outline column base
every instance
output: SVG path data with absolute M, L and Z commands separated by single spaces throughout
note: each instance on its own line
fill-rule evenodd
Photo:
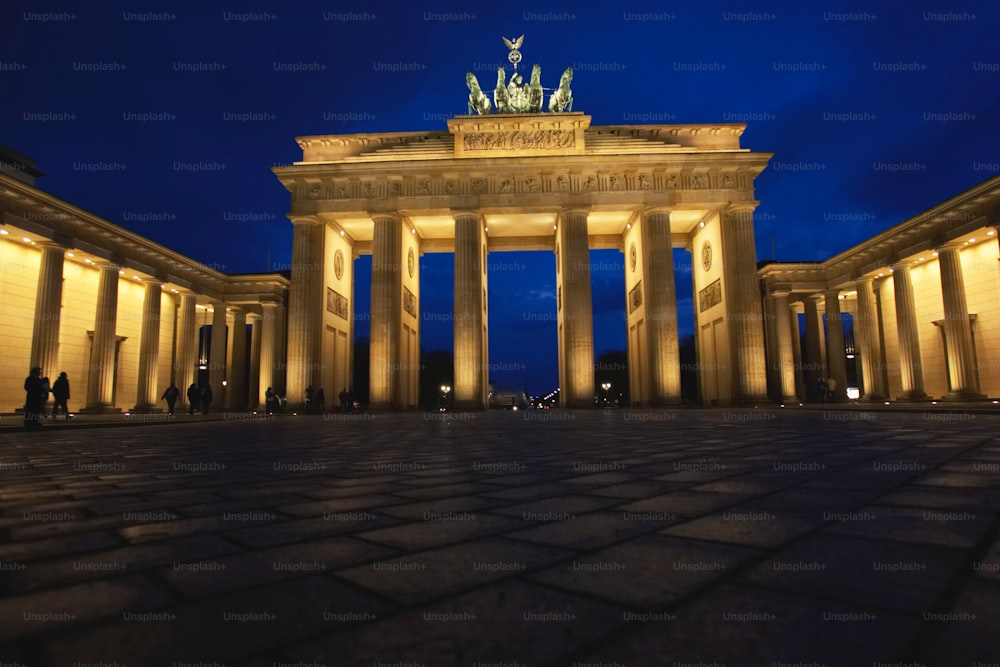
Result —
M 932 398 L 921 390 L 914 390 L 912 391 L 906 392 L 902 395 L 897 397 L 896 401 L 903 402 L 929 402 Z
M 105 415 L 122 414 L 122 408 L 111 406 L 88 406 L 78 411 L 78 414 Z
M 989 400 L 986 395 L 970 391 L 953 391 L 942 397 L 942 401 L 980 401 Z
M 153 405 L 137 405 L 129 411 L 133 413 L 144 414 L 159 414 L 164 412 L 163 409 Z

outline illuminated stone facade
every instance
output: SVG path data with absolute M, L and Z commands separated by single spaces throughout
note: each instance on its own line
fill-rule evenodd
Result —
M 768 358 L 767 368 L 771 397 L 776 400 L 814 399 L 820 376 L 836 379 L 836 400 L 846 400 L 847 368 L 852 362 L 857 368 L 857 383 L 863 400 L 883 401 L 945 399 L 966 400 L 1000 396 L 1000 255 L 996 228 L 1000 220 L 1000 177 L 992 178 L 821 263 L 769 263 L 759 270 L 767 314 Z M 839 319 L 842 312 L 853 317 L 854 346 L 846 350 Z M 805 355 L 799 348 L 799 313 L 805 313 Z
M 672 247 L 693 252 L 695 299 L 710 296 L 696 312 L 702 373 L 701 393 L 708 405 L 753 404 L 767 399 L 762 307 L 757 288 L 753 227 L 754 179 L 766 166 L 771 154 L 752 152 L 740 145 L 744 124 L 590 127 L 590 117 L 578 112 L 454 117 L 445 131 L 299 137 L 303 159 L 273 170 L 292 195 L 290 218 L 294 226 L 293 277 L 289 307 L 288 400 L 300 403 L 307 384 L 329 386 L 323 375 L 349 376 L 351 347 L 330 343 L 351 332 L 333 320 L 319 321 L 325 292 L 334 289 L 335 257 L 373 257 L 370 366 L 371 402 L 376 408 L 415 409 L 418 401 L 420 295 L 419 256 L 427 252 L 455 253 L 455 404 L 472 408 L 486 406 L 488 328 L 486 262 L 488 252 L 540 250 L 555 252 L 561 400 L 563 406 L 588 406 L 594 403 L 594 353 L 589 249 L 616 248 L 625 255 L 631 397 L 634 405 L 671 405 L 681 401 L 676 300 Z M 352 293 L 344 284 L 345 310 L 351 313 Z

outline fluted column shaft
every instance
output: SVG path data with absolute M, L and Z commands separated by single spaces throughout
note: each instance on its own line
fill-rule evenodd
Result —
M 101 264 L 100 271 L 94 329 L 90 358 L 86 406 L 88 410 L 113 409 L 115 373 L 115 358 L 119 271 L 119 267 L 114 264 Z
M 484 230 L 479 215 L 469 212 L 455 214 L 454 337 L 454 406 L 461 408 L 486 408 L 488 375 L 487 371 L 484 294 L 486 286 L 486 274 L 484 252 Z
M 803 367 L 802 358 L 801 331 L 798 318 L 798 308 L 794 304 L 790 304 L 789 309 L 789 329 L 793 358 L 793 382 L 795 386 L 794 395 L 799 399 L 804 399 L 806 395 L 805 388 L 805 382 L 802 371 Z
M 374 217 L 371 302 L 371 320 L 369 402 L 373 408 L 387 408 L 398 407 L 400 374 L 400 340 L 402 297 L 402 225 L 399 217 L 386 215 Z
M 589 242 L 587 231 L 587 213 L 583 211 L 567 211 L 560 216 L 556 236 L 560 251 L 558 255 L 560 278 L 557 282 L 561 292 L 561 307 L 558 314 L 558 321 L 562 334 L 559 340 L 563 360 L 560 377 L 560 400 L 563 407 L 590 407 L 595 404 L 592 292 L 590 269 Z
M 162 291 L 159 281 L 145 281 L 145 291 L 143 305 L 137 384 L 136 409 L 145 411 L 155 409 L 157 400 L 161 301 Z
M 42 367 L 42 377 L 57 374 L 61 311 L 61 304 L 65 247 L 52 243 L 41 243 L 41 259 L 36 294 L 30 365 Z
M 225 303 L 214 303 L 213 308 L 211 338 L 209 358 L 209 382 L 211 386 L 213 397 L 213 402 L 217 404 L 222 398 L 222 383 L 226 378 L 226 352 L 228 337 L 226 322 L 227 311 Z
M 795 397 L 795 359 L 792 334 L 790 327 L 791 323 L 789 315 L 789 299 L 787 294 L 775 294 L 773 298 L 775 322 L 775 327 L 778 339 L 777 344 L 777 369 L 780 385 L 781 401 L 792 401 Z
M 878 319 L 878 310 L 875 297 L 873 280 L 869 278 L 857 280 L 858 313 L 855 322 L 855 333 L 861 357 L 862 380 L 864 391 L 864 398 L 874 400 L 883 400 L 887 394 L 883 379 L 884 362 L 881 351 L 880 329 Z
M 827 365 L 829 374 L 836 382 L 836 388 L 832 393 L 833 400 L 846 400 L 847 377 L 846 364 L 846 355 L 839 295 L 839 290 L 829 290 L 825 294 L 827 345 Z
M 810 296 L 802 300 L 805 312 L 806 360 L 806 396 L 815 401 L 819 399 L 818 382 L 821 378 L 825 378 L 824 366 L 822 358 L 820 319 L 815 298 Z
M 939 250 L 939 260 L 944 312 L 944 325 L 945 329 L 951 398 L 974 398 L 980 396 L 976 370 L 971 328 L 968 311 L 963 277 L 958 248 L 947 247 Z
M 228 370 L 228 384 L 226 390 L 226 409 L 235 410 L 242 410 L 246 407 L 246 368 L 245 364 L 247 348 L 246 311 L 240 308 L 233 308 L 233 324 L 231 365 Z
M 680 363 L 675 280 L 669 213 L 665 211 L 652 211 L 644 214 L 640 226 L 641 239 L 647 343 L 653 405 L 675 405 L 681 403 Z
M 754 403 L 767 400 L 766 368 L 762 305 L 757 274 L 752 208 L 730 208 L 721 213 L 722 264 L 731 356 L 730 368 L 732 393 L 731 402 L 741 404 Z
M 247 394 L 250 408 L 256 408 L 262 403 L 259 399 L 260 395 L 261 357 L 261 316 L 256 313 L 248 313 L 251 323 L 250 346 L 250 366 L 248 380 L 248 392 Z
M 900 264 L 896 267 L 893 273 L 894 294 L 902 390 L 901 399 L 921 399 L 927 397 L 924 388 L 915 300 L 909 266 Z
M 271 302 L 263 302 L 260 326 L 260 359 L 259 363 L 260 375 L 258 393 L 258 401 L 260 405 L 266 405 L 266 392 L 268 388 L 273 388 L 277 393 L 275 366 L 277 359 L 276 355 L 277 333 L 277 303 Z
M 180 392 L 179 402 L 183 405 L 188 404 L 187 388 L 196 381 L 196 364 L 198 351 L 197 342 L 197 325 L 196 306 L 197 298 L 195 294 L 186 293 L 181 295 L 177 326 L 176 361 L 174 370 L 175 384 Z
M 319 386 L 322 334 L 322 314 L 324 310 L 324 295 L 323 272 L 325 260 L 323 222 L 314 218 L 295 218 L 294 225 L 292 256 L 292 278 L 289 296 L 288 329 L 288 349 L 286 373 L 287 397 L 290 405 L 297 408 L 304 406 L 306 386 Z

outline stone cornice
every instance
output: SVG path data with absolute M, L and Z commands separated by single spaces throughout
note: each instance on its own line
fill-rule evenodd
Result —
M 198 262 L 107 220 L 6 175 L 0 174 L 0 209 L 3 213 L 3 222 L 36 234 L 86 251 L 101 259 L 151 275 L 161 282 L 168 282 L 213 298 L 221 297 L 231 290 L 230 285 L 234 279 L 208 265 Z M 287 289 L 288 281 L 279 275 L 260 274 L 259 284 L 270 283 L 271 287 L 262 292 Z

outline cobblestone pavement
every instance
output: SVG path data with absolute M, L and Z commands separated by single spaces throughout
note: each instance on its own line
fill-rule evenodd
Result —
M 1000 661 L 1000 417 L 951 409 L 934 412 L 731 410 L 718 409 L 359 415 L 347 420 L 316 416 L 160 425 L 0 432 L 0 665 L 236 666 L 321 665 L 519 666 L 584 665 L 866 666 L 897 663 L 950 667 Z

